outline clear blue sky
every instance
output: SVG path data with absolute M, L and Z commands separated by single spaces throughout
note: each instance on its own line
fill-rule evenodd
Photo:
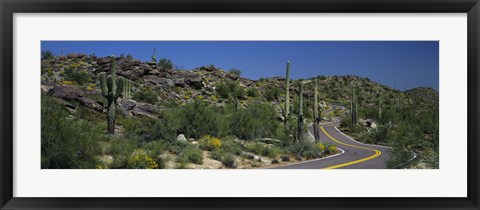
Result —
M 356 75 L 362 77 L 367 77 L 374 81 L 396 88 L 402 90 L 420 86 L 431 87 L 438 90 L 439 86 L 439 45 L 437 41 L 42 41 L 42 51 L 49 50 L 56 55 L 72 53 L 94 54 L 98 56 L 129 54 L 135 58 L 144 61 L 149 61 L 155 47 L 157 51 L 157 59 L 163 57 L 171 59 L 174 64 L 188 69 L 211 64 L 226 70 L 236 68 L 242 70 L 242 76 L 252 79 L 257 79 L 263 77 L 284 76 L 287 59 L 291 61 L 291 75 L 293 79 L 313 77 L 319 75 Z

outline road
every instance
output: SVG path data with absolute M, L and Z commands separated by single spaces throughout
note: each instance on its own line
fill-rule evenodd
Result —
M 346 135 L 336 128 L 339 126 L 339 120 L 334 118 L 335 122 L 320 123 L 320 142 L 327 144 L 333 144 L 337 146 L 341 152 L 340 154 L 334 156 L 318 159 L 277 167 L 274 169 L 382 169 L 386 168 L 386 161 L 388 158 L 388 153 L 389 147 L 365 144 L 358 142 Z M 309 131 L 313 134 L 313 126 L 309 126 Z

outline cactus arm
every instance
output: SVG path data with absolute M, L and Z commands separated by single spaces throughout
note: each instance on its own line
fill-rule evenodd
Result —
M 111 63 L 110 67 L 111 79 L 112 84 L 111 85 L 109 88 L 111 88 L 111 92 L 112 96 L 116 96 L 117 94 L 116 76 L 115 59 L 115 57 L 113 56 L 111 56 Z
M 286 86 L 285 106 L 285 118 L 287 118 L 289 114 L 289 94 L 290 72 L 290 61 L 287 62 L 286 73 Z
M 124 96 L 125 88 L 124 83 L 125 85 L 125 81 L 123 77 L 119 77 L 117 80 L 117 90 L 115 95 L 114 96 L 115 100 L 116 99 L 121 96 L 123 97 Z
M 100 82 L 102 93 L 103 96 L 106 97 L 108 96 L 108 89 L 107 84 L 106 75 L 103 71 L 100 75 Z

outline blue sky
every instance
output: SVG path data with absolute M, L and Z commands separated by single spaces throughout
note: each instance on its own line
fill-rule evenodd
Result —
M 242 76 L 252 79 L 258 79 L 262 77 L 284 76 L 287 59 L 291 61 L 291 75 L 293 79 L 313 77 L 319 75 L 355 75 L 369 78 L 374 81 L 402 90 L 421 86 L 439 89 L 439 45 L 437 41 L 42 41 L 42 51 L 49 50 L 58 55 L 72 53 L 94 54 L 98 56 L 119 55 L 123 53 L 132 55 L 134 58 L 145 61 L 149 60 L 153 52 L 153 48 L 157 48 L 157 58 L 165 57 L 171 59 L 173 63 L 186 69 L 192 69 L 199 66 L 212 64 L 226 70 L 236 68 L 242 70 Z

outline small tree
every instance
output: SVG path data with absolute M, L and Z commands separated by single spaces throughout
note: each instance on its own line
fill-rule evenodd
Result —
M 159 68 L 164 70 L 167 69 L 173 69 L 173 64 L 171 60 L 170 59 L 162 58 L 161 58 L 158 63 Z
M 240 72 L 242 71 L 236 68 L 233 68 L 229 70 L 229 73 L 236 76 L 240 76 L 242 72 Z

